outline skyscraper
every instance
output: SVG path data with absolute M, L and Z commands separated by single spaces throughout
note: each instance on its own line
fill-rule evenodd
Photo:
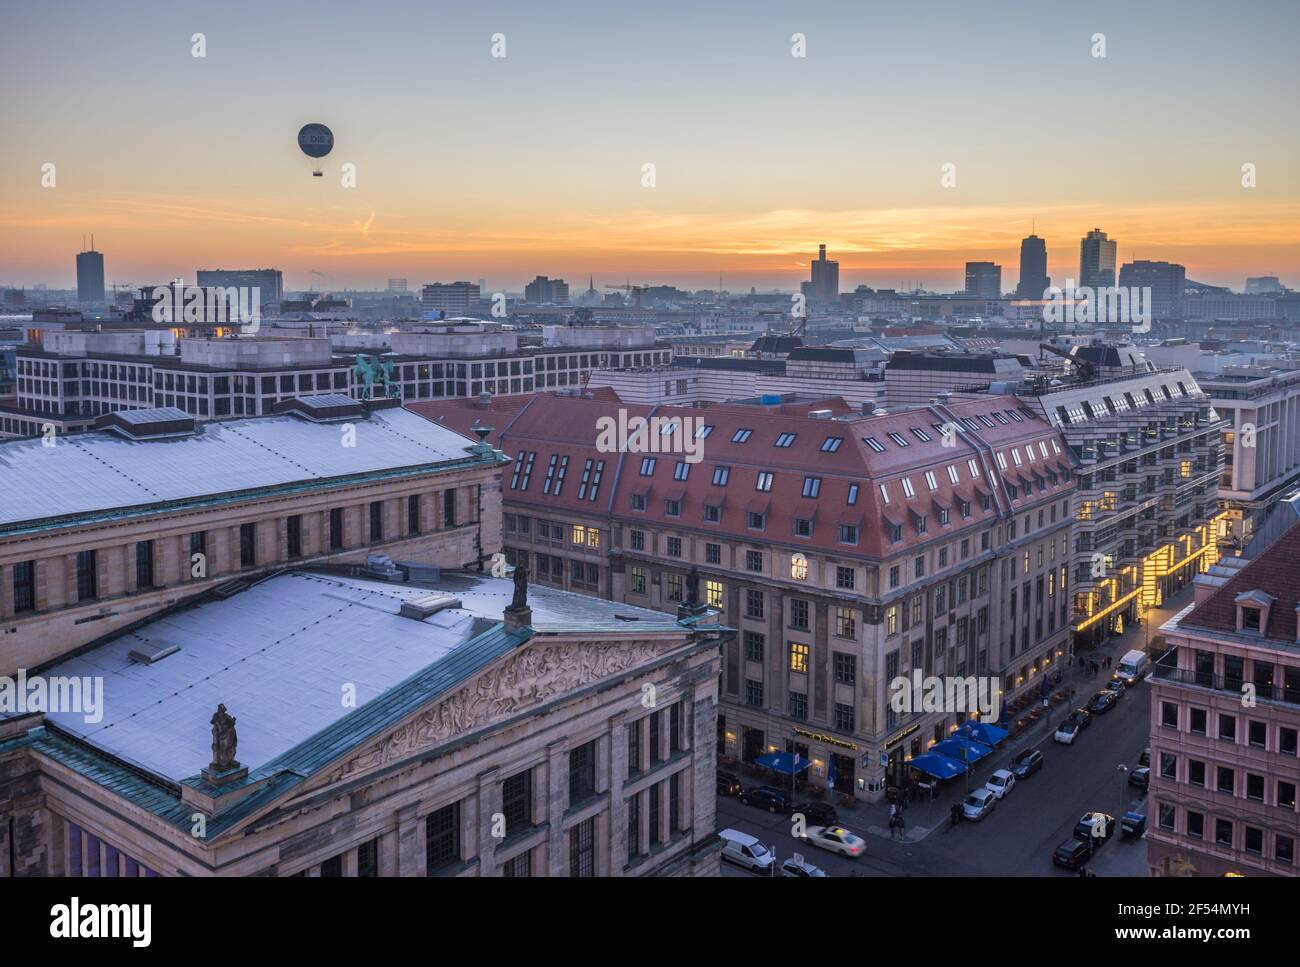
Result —
M 525 286 L 525 301 L 532 304 L 552 304 L 563 305 L 569 303 L 569 288 L 566 282 L 560 279 L 552 279 L 540 275 Z
M 1079 286 L 1097 288 L 1115 286 L 1115 278 L 1117 243 L 1113 240 L 1109 240 L 1106 233 L 1095 228 L 1081 240 Z
M 801 291 L 811 301 L 832 301 L 837 299 L 839 294 L 839 262 L 826 259 L 826 244 L 820 244 L 818 258 L 811 262 L 811 280 L 801 285 Z
M 965 294 L 970 297 L 989 299 L 998 299 L 1001 295 L 1001 267 L 991 262 L 966 262 L 965 267 Z
M 105 279 L 103 254 L 93 249 L 93 235 L 91 249 L 76 254 L 78 301 L 83 304 L 103 304 L 105 300 Z
M 197 270 L 197 285 L 207 287 L 259 289 L 259 301 L 263 305 L 277 305 L 282 301 L 283 291 L 282 270 L 270 269 L 219 270 Z
M 1044 293 L 1052 284 L 1047 272 L 1047 257 L 1045 240 L 1034 234 L 1021 240 L 1019 279 L 1016 290 L 1016 296 L 1021 299 L 1040 300 L 1044 298 Z

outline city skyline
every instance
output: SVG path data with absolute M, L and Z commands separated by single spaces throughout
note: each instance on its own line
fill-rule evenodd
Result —
M 84 30 L 65 38 L 54 19 L 15 9 L 2 14 L 0 74 L 14 83 L 57 60 L 61 69 L 0 109 L 10 137 L 0 148 L 5 204 L 0 220 L 0 279 L 6 284 L 70 285 L 79 237 L 95 231 L 111 280 L 148 284 L 208 266 L 276 265 L 292 289 L 333 276 L 336 288 L 382 288 L 391 275 L 427 282 L 485 278 L 492 288 L 518 288 L 539 273 L 579 283 L 587 277 L 705 288 L 797 290 L 821 242 L 840 263 L 842 289 L 922 281 L 928 289 L 957 291 L 968 260 L 1006 265 L 1005 289 L 1016 284 L 1019 240 L 1034 230 L 1048 242 L 1048 274 L 1063 281 L 1075 273 L 1079 238 L 1098 225 L 1119 243 L 1118 262 L 1155 258 L 1184 264 L 1195 280 L 1241 288 L 1247 275 L 1276 274 L 1294 287 L 1300 279 L 1300 193 L 1291 168 L 1300 140 L 1292 92 L 1300 73 L 1278 30 L 1297 14 L 1284 4 L 1264 4 L 1252 20 L 1199 3 L 1134 10 L 1114 3 L 1044 21 L 1006 5 L 988 13 L 949 4 L 942 23 L 895 10 L 862 14 L 843 4 L 808 13 L 771 5 L 745 22 L 694 10 L 691 31 L 676 30 L 670 16 L 640 19 L 574 3 L 571 19 L 499 7 L 438 11 L 395 2 L 387 19 L 351 24 L 342 5 L 322 1 L 308 19 L 235 2 L 218 22 L 202 11 L 143 1 L 129 26 L 111 11 L 69 2 Z M 299 126 L 318 119 L 333 127 L 337 145 L 316 180 L 293 140 Z M 284 56 L 289 35 L 295 48 L 328 52 L 319 60 Z M 1086 87 L 1090 114 L 1081 120 L 1067 107 Z M 356 188 L 340 187 L 343 163 L 356 164 Z M 1257 188 L 1242 187 L 1243 164 L 1255 165 Z M 1107 57 L 1091 55 L 1097 31 L 1106 33 Z M 806 39 L 806 58 L 790 56 L 795 33 Z M 112 110 L 85 110 L 86 89 Z M 55 165 L 56 187 L 40 184 L 46 163 Z M 504 35 L 506 57 L 490 56 L 496 33 Z M 941 187 L 945 164 L 955 165 L 955 187 Z M 204 58 L 192 57 L 194 33 L 204 35 Z M 642 187 L 646 163 L 655 164 L 655 187 Z

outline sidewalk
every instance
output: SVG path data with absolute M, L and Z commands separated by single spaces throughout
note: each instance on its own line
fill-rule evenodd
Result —
M 837 807 L 842 823 L 855 832 L 908 843 L 920 842 L 937 830 L 952 830 L 950 812 L 952 804 L 964 800 L 967 794 L 967 779 L 959 776 L 940 787 L 933 801 L 922 795 L 903 808 L 906 825 L 902 838 L 892 834 L 889 825 L 889 802 L 859 803 L 851 807 Z M 1065 670 L 1061 687 L 1075 689 L 1074 707 L 1081 705 L 1108 682 L 1115 663 L 1129 650 L 1144 648 L 1144 629 L 1140 623 L 1126 628 L 1124 633 L 1082 653 L 1088 663 L 1111 657 L 1111 669 L 1100 668 L 1094 677 L 1087 668 L 1080 668 L 1077 654 L 1071 666 Z M 1056 725 L 1071 709 L 1058 705 L 1057 714 L 1043 716 L 1037 723 L 1007 741 L 973 769 L 968 783 L 971 790 L 980 788 L 995 769 L 1004 767 L 1009 756 L 1049 739 Z M 1174 598 L 1148 613 L 1149 635 L 1155 635 L 1160 625 L 1191 603 L 1193 590 L 1189 586 Z

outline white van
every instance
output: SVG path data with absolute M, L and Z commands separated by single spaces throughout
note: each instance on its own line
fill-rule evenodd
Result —
M 1147 671 L 1149 660 L 1148 656 L 1144 651 L 1135 649 L 1130 651 L 1123 656 L 1117 665 L 1114 677 L 1123 679 L 1126 685 L 1132 686 L 1143 677 Z
M 774 867 L 775 859 L 771 851 L 754 836 L 732 829 L 725 829 L 718 834 L 724 843 L 722 858 L 762 875 L 770 875 Z

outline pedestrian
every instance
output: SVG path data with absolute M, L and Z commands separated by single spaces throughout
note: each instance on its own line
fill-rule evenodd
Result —
M 957 825 L 961 818 L 961 806 L 955 802 L 952 805 L 950 810 L 951 822 L 953 826 Z
M 905 830 L 906 822 L 904 817 L 900 815 L 898 818 L 899 838 L 901 839 L 905 839 Z

